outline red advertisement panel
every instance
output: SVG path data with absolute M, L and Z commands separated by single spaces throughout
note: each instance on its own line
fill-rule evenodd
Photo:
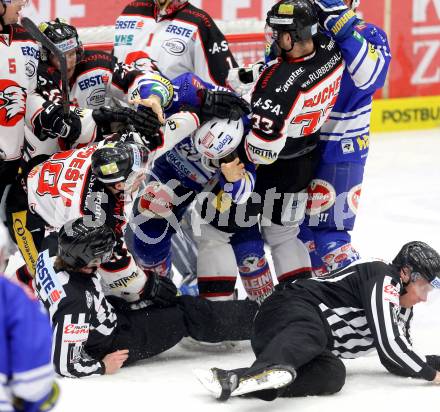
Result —
M 390 97 L 403 97 L 433 95 L 440 95 L 440 0 L 400 0 L 400 6 L 393 9 L 391 23 L 391 44 L 393 56 L 390 80 Z
M 365 20 L 378 25 L 386 30 L 390 39 L 393 57 L 385 96 L 394 97 L 402 97 L 428 95 L 440 95 L 440 0 L 362 0 L 360 10 Z M 33 0 L 23 13 L 38 21 L 48 20 L 58 16 L 63 17 L 78 27 L 90 27 L 104 25 L 113 25 L 117 17 L 128 2 L 127 0 L 108 0 L 100 2 L 96 0 Z M 228 22 L 251 18 L 264 21 L 267 10 L 274 4 L 275 0 L 192 0 L 191 3 L 206 10 L 214 19 Z M 241 32 L 238 24 L 236 32 Z

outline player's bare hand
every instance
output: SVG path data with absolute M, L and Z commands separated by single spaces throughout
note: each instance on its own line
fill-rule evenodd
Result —
M 238 157 L 232 161 L 228 163 L 221 163 L 221 171 L 227 181 L 233 183 L 238 181 L 242 179 L 245 175 L 245 167 Z
M 113 374 L 119 370 L 123 365 L 126 360 L 127 360 L 129 351 L 128 349 L 123 349 L 125 350 L 119 350 L 112 353 L 106 355 L 102 360 L 105 366 L 105 373 L 108 374 Z
M 440 373 L 438 370 L 434 379 L 433 382 L 433 383 L 438 384 L 440 384 Z
M 158 117 L 159 121 L 163 124 L 165 123 L 165 120 L 162 107 L 161 102 L 159 97 L 155 95 L 150 95 L 149 97 L 145 99 L 141 99 L 137 98 L 137 99 L 130 100 L 130 103 L 136 105 L 142 105 L 148 107 L 150 107 L 153 111 Z

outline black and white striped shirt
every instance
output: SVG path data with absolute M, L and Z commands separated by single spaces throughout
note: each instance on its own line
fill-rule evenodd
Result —
M 104 374 L 105 370 L 104 363 L 90 354 L 106 354 L 112 343 L 113 337 L 117 322 L 116 315 L 113 308 L 104 297 L 99 279 L 95 276 L 78 274 L 70 274 L 66 272 L 54 272 L 52 261 L 47 250 L 39 255 L 37 263 L 35 281 L 37 293 L 48 310 L 51 318 L 53 340 L 52 347 L 52 357 L 55 369 L 58 374 L 68 377 L 79 377 Z
M 376 349 L 383 363 L 391 364 L 396 367 L 401 369 L 403 374 L 410 376 L 415 374 L 428 380 L 434 380 L 436 371 L 427 365 L 425 357 L 413 351 L 410 335 L 410 324 L 413 310 L 400 307 L 399 298 L 403 291 L 403 287 L 397 269 L 392 266 L 380 261 L 374 261 L 353 265 L 323 277 L 296 281 L 291 287 L 295 289 L 302 289 L 301 298 L 309 301 L 319 308 L 323 318 L 329 326 L 330 333 L 329 346 L 334 354 L 343 358 L 356 358 Z

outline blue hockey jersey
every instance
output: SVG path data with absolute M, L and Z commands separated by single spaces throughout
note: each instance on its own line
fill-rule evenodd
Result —
M 372 98 L 375 91 L 383 87 L 391 59 L 391 55 L 387 37 L 384 31 L 372 24 L 361 21 L 356 24 L 352 35 L 342 40 L 337 41 L 347 66 L 342 78 L 339 96 L 327 122 L 322 126 L 320 137 L 323 161 L 328 163 L 345 162 L 355 162 L 364 164 L 368 155 L 370 120 L 372 105 Z
M 41 304 L 36 299 L 31 300 L 21 288 L 0 275 L 0 412 L 14 412 L 15 410 L 12 404 L 14 398 L 19 398 L 23 400 L 24 412 L 36 411 L 35 407 L 50 393 L 54 377 L 53 367 L 51 361 L 51 340 L 52 334 L 48 316 Z

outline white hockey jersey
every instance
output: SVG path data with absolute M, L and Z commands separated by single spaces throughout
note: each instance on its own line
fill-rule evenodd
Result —
M 24 135 L 25 114 L 28 95 L 34 89 L 36 82 L 39 50 L 37 45 L 24 28 L 18 25 L 9 25 L 9 33 L 0 33 L 0 54 L 1 58 L 0 71 L 0 150 L 4 152 L 5 159 L 9 161 L 18 160 L 21 156 L 21 150 L 23 145 Z
M 165 16 L 159 16 L 154 0 L 140 0 L 128 4 L 116 21 L 114 47 L 114 54 L 121 61 L 141 67 L 149 58 L 153 60 L 163 74 L 170 79 L 174 78 L 186 72 L 193 72 L 205 81 L 216 85 L 225 86 L 229 69 L 238 66 L 231 52 L 227 41 L 210 16 L 205 12 L 188 3 L 184 3 L 170 14 Z

